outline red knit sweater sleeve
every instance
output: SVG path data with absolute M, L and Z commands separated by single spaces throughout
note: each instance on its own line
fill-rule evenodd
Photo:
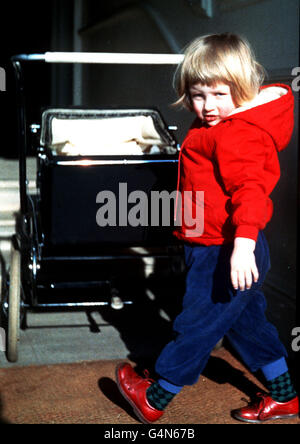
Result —
M 274 151 L 275 147 L 270 142 L 270 138 L 264 131 L 253 125 L 241 120 L 236 120 L 224 122 L 220 127 L 220 132 L 216 142 L 215 156 L 221 180 L 226 192 L 231 198 L 231 214 L 232 222 L 235 227 L 235 237 L 245 237 L 257 240 L 259 230 L 263 229 L 270 218 L 272 213 L 272 203 L 268 195 L 268 175 L 265 169 L 266 161 L 270 149 Z

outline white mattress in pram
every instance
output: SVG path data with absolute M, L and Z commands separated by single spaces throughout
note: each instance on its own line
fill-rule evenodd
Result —
M 93 118 L 62 118 L 58 115 L 54 115 L 48 121 L 49 129 L 48 127 L 50 144 L 48 146 L 54 155 L 74 156 L 79 155 L 132 155 L 155 154 L 163 153 L 172 154 L 176 154 L 176 148 L 170 145 L 166 139 L 156 129 L 151 115 L 127 115 L 121 116 L 117 114 L 109 117 L 105 116 Z

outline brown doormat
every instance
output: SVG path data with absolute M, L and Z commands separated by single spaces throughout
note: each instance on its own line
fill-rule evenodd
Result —
M 99 361 L 43 366 L 15 367 L 0 369 L 0 423 L 27 424 L 134 424 L 139 423 L 132 409 L 119 393 L 115 381 L 115 368 L 120 361 Z M 230 410 L 246 405 L 246 399 L 250 399 L 256 392 L 265 390 L 262 384 L 242 366 L 240 362 L 229 353 L 225 348 L 213 352 L 203 374 L 194 386 L 185 387 L 180 394 L 176 396 L 166 410 L 164 416 L 155 424 L 242 424 L 231 418 Z M 268 421 L 267 424 L 277 423 L 294 424 L 300 423 L 299 418 L 288 420 Z

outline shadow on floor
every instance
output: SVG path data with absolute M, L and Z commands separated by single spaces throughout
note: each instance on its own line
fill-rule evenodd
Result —
M 0 399 L 0 425 L 9 424 L 10 424 L 9 422 L 5 420 L 2 416 L 3 408 L 3 403 L 1 397 Z

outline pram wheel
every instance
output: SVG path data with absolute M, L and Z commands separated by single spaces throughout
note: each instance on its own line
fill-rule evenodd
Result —
M 20 319 L 20 296 L 21 282 L 20 275 L 21 271 L 20 266 L 20 253 L 12 242 L 11 253 L 10 282 L 8 296 L 8 324 L 7 347 L 7 357 L 10 362 L 16 362 L 18 358 L 18 343 L 19 339 Z

